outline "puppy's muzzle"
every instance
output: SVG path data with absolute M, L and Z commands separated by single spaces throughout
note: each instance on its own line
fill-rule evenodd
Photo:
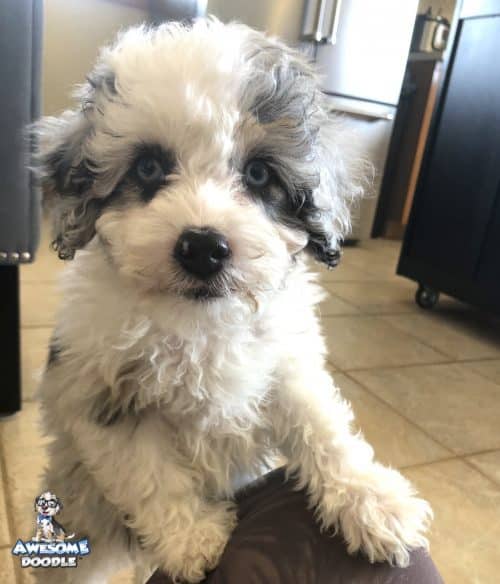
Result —
M 207 280 L 221 271 L 231 254 L 230 246 L 226 238 L 218 232 L 208 227 L 202 228 L 190 228 L 185 230 L 180 236 L 175 246 L 174 253 L 174 257 L 186 272 L 202 280 Z

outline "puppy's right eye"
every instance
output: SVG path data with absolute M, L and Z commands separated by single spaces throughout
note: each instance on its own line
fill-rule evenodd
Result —
M 250 188 L 261 189 L 265 187 L 269 184 L 272 175 L 271 170 L 266 162 L 258 159 L 253 159 L 247 163 L 244 169 L 244 178 L 245 182 Z
M 145 184 L 152 184 L 161 182 L 164 178 L 164 171 L 160 163 L 156 158 L 149 156 L 143 156 L 136 161 L 135 170 L 138 178 Z

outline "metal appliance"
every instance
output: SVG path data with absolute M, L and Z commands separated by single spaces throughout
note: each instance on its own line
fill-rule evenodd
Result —
M 421 52 L 443 52 L 446 48 L 450 27 L 450 22 L 441 15 L 433 16 L 431 7 L 425 14 L 419 14 L 417 17 L 411 45 L 412 51 Z
M 207 0 L 148 0 L 148 6 L 152 21 L 158 23 L 168 20 L 177 21 L 190 21 L 196 18 L 206 16 L 206 10 Z
M 351 239 L 364 239 L 370 237 L 402 83 L 419 0 L 208 0 L 207 11 L 225 21 L 236 20 L 275 35 L 313 56 L 324 75 L 323 88 L 330 100 L 332 110 L 344 116 L 352 127 L 358 155 L 373 162 L 376 174 L 371 195 L 364 200 L 355 216 Z

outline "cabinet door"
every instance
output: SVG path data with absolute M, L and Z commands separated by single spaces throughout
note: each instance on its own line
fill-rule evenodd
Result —
M 455 53 L 448 78 L 438 127 L 430 158 L 420 186 L 414 210 L 415 215 L 408 252 L 409 256 L 449 275 L 471 280 L 476 276 L 480 256 L 493 210 L 500 177 L 500 15 L 462 20 L 455 41 Z
M 492 300 L 498 302 L 500 295 L 500 183 L 498 187 L 496 200 L 494 209 L 484 242 L 477 273 L 477 278 L 480 284 L 490 293 Z

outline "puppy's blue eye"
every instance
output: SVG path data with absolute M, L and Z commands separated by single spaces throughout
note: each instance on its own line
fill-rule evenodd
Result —
M 136 163 L 136 172 L 139 179 L 145 183 L 155 183 L 161 181 L 164 177 L 164 173 L 163 169 L 161 165 L 156 158 L 145 156 L 138 159 Z
M 245 182 L 249 187 L 258 188 L 263 188 L 268 185 L 271 179 L 271 170 L 267 164 L 261 160 L 251 160 L 246 165 L 244 171 L 244 176 Z

